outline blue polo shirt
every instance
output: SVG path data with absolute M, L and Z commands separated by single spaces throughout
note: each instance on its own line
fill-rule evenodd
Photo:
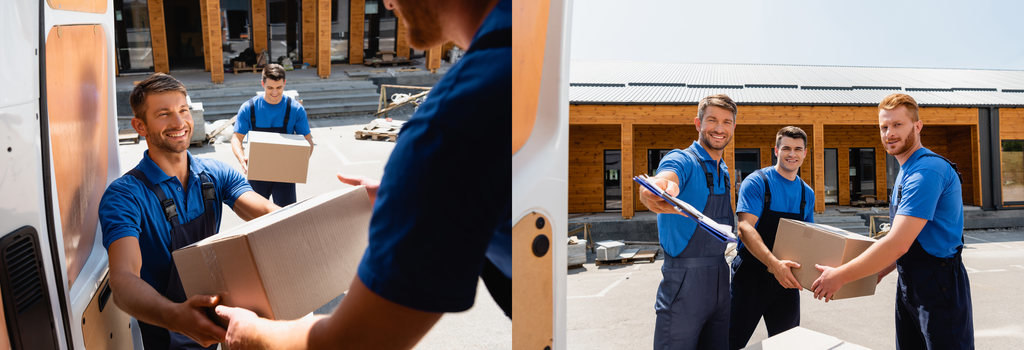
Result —
M 677 198 L 691 205 L 698 210 L 703 211 L 710 193 L 706 182 L 705 168 L 712 173 L 714 194 L 723 194 L 728 192 L 727 187 L 729 180 L 728 170 L 725 162 L 721 160 L 716 163 L 709 153 L 695 140 L 688 149 L 695 151 L 700 160 L 695 159 L 688 153 L 678 149 L 672 150 L 660 162 L 657 172 L 670 171 L 674 172 L 679 180 L 679 194 Z M 678 256 L 685 249 L 696 228 L 696 222 L 689 218 L 676 214 L 658 214 L 657 218 L 660 242 L 667 255 Z
M 158 290 L 163 290 L 172 261 L 171 250 L 171 225 L 167 220 L 157 197 L 145 184 L 133 176 L 125 174 L 112 182 L 103 193 L 98 211 L 102 232 L 103 244 L 106 249 L 116 240 L 126 237 L 136 237 L 139 241 L 142 259 L 141 278 Z M 221 202 L 231 207 L 239 196 L 252 189 L 241 174 L 223 162 L 195 157 L 188 153 L 189 167 L 187 188 L 183 188 L 177 178 L 166 174 L 149 156 L 147 150 L 137 167 L 149 181 L 164 190 L 166 198 L 173 199 L 177 208 L 180 222 L 184 224 L 202 215 L 205 210 L 202 195 L 200 173 L 206 173 L 215 185 L 217 197 Z M 215 204 L 216 227 L 219 231 L 222 206 Z
M 276 105 L 267 103 L 262 96 L 255 96 L 249 100 L 255 111 L 256 126 L 260 128 L 267 128 L 280 127 L 284 121 L 285 109 L 286 105 L 283 100 Z M 289 124 L 286 129 L 289 134 L 307 135 L 311 133 L 306 112 L 301 104 L 293 98 L 287 98 L 291 102 L 286 106 L 291 109 L 289 116 Z M 238 112 L 235 124 L 234 132 L 245 135 L 253 129 L 250 123 L 250 102 L 242 104 Z
M 772 197 L 771 207 L 772 211 L 787 213 L 800 213 L 800 208 L 801 191 L 803 191 L 805 203 L 803 221 L 814 223 L 814 211 L 815 195 L 812 188 L 801 180 L 798 175 L 792 182 L 779 174 L 773 165 L 759 170 L 767 177 Z M 765 190 L 764 181 L 759 175 L 753 173 L 744 179 L 741 185 L 737 205 L 737 212 L 748 213 L 759 217 L 758 222 L 762 216 Z
M 374 206 L 369 235 L 369 244 L 358 270 L 359 279 L 372 291 L 388 300 L 410 308 L 431 312 L 453 312 L 466 310 L 473 304 L 480 274 L 487 258 L 507 276 L 511 276 L 511 128 L 511 0 L 502 0 L 484 20 L 465 56 L 435 85 L 426 101 L 404 125 L 394 149 L 386 165 Z M 482 42 L 494 42 L 503 37 L 507 45 L 477 46 Z
M 896 205 L 899 189 L 902 185 L 902 199 L 896 207 L 896 215 L 911 216 L 929 220 L 916 238 L 927 253 L 940 258 L 948 258 L 954 256 L 962 241 L 964 224 L 963 219 L 963 205 L 960 179 L 951 166 L 940 158 L 922 155 L 934 152 L 922 147 L 911 155 L 905 163 L 901 165 L 890 201 L 891 205 Z

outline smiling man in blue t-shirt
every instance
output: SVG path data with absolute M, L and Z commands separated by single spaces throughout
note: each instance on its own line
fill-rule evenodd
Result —
M 650 210 L 657 213 L 659 239 L 666 256 L 662 268 L 663 279 L 659 286 L 655 306 L 656 318 L 654 344 L 655 349 L 725 349 L 728 343 L 729 309 L 729 268 L 724 260 L 725 243 L 714 238 L 711 233 L 700 227 L 691 219 L 683 216 L 659 196 L 641 187 L 640 200 Z M 674 150 L 663 158 L 655 176 L 651 178 L 652 184 L 688 203 L 708 217 L 721 224 L 733 226 L 734 218 L 731 202 L 728 170 L 722 157 L 726 146 L 731 142 L 735 127 L 737 108 L 735 102 L 725 94 L 704 97 L 698 104 L 698 113 L 693 120 L 699 139 L 684 150 Z
M 763 168 L 746 177 L 741 185 L 737 207 L 740 244 L 737 257 L 732 262 L 733 271 L 730 328 L 730 349 L 744 348 L 762 316 L 770 337 L 799 325 L 799 285 L 790 268 L 800 268 L 797 262 L 776 259 L 772 252 L 779 221 L 783 218 L 813 223 L 814 191 L 797 175 L 807 153 L 807 134 L 796 126 L 786 126 L 777 133 L 774 151 L 778 161 L 775 165 Z
M 839 267 L 816 266 L 824 273 L 811 285 L 816 298 L 829 300 L 843 284 L 879 272 L 879 280 L 894 269 L 899 270 L 896 304 L 896 343 L 898 349 L 974 349 L 972 305 L 969 280 L 961 258 L 963 247 L 963 208 L 961 182 L 955 164 L 922 146 L 919 136 L 924 124 L 918 118 L 918 104 L 907 94 L 891 94 L 879 104 L 879 126 L 884 147 L 901 165 L 890 201 L 891 230 L 888 234 L 856 258 Z

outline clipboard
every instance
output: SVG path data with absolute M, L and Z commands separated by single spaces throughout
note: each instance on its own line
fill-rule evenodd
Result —
M 651 192 L 656 194 L 675 207 L 675 209 L 689 218 L 695 221 L 715 238 L 724 243 L 737 242 L 737 237 L 732 232 L 732 226 L 719 224 L 699 211 L 689 204 L 671 195 L 649 182 L 646 175 L 633 176 L 633 180 Z

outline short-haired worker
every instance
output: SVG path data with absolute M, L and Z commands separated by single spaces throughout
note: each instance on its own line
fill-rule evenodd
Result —
M 263 96 L 255 96 L 241 105 L 236 118 L 233 137 L 231 139 L 232 150 L 244 173 L 248 171 L 248 158 L 245 154 L 244 147 L 242 142 L 249 131 L 259 131 L 283 134 L 294 134 L 303 135 L 310 145 L 314 145 L 305 109 L 299 102 L 285 95 L 286 77 L 285 70 L 280 64 L 268 64 L 262 73 L 261 84 L 264 90 Z M 296 202 L 296 185 L 292 183 L 286 183 L 267 181 L 249 180 L 253 190 L 266 198 L 273 199 L 274 203 L 282 207 Z
M 193 121 L 186 100 L 186 90 L 183 84 L 169 75 L 156 73 L 142 81 L 132 90 L 129 99 L 134 115 L 131 126 L 146 140 L 148 149 L 138 165 L 111 183 L 102 196 L 99 211 L 103 240 L 109 256 L 109 281 L 115 304 L 138 320 L 145 349 L 184 349 L 213 348 L 224 339 L 225 329 L 212 322 L 206 312 L 218 303 L 218 296 L 198 295 L 186 298 L 171 255 L 172 251 L 212 235 L 219 231 L 222 203 L 232 208 L 242 219 L 249 220 L 280 208 L 253 191 L 242 175 L 223 162 L 195 157 L 188 150 L 193 129 Z
M 740 187 L 737 206 L 739 237 L 741 241 L 737 256 L 732 263 L 733 271 L 730 328 L 730 349 L 739 349 L 745 347 L 762 316 L 770 337 L 799 325 L 800 313 L 799 285 L 790 268 L 801 267 L 797 262 L 778 259 L 771 253 L 780 219 L 789 219 L 813 223 L 813 207 L 816 199 L 812 188 L 799 178 L 798 172 L 807 154 L 807 134 L 796 126 L 787 126 L 779 130 L 776 136 L 774 150 L 777 160 L 775 165 L 759 169 L 745 178 Z
M 339 177 L 344 183 L 365 185 L 374 203 L 369 229 L 368 246 L 347 294 L 330 316 L 310 317 L 292 321 L 275 321 L 259 318 L 252 311 L 222 305 L 215 308 L 218 315 L 230 320 L 226 337 L 230 349 L 402 349 L 414 347 L 444 313 L 464 311 L 474 304 L 479 281 L 483 279 L 492 296 L 507 314 L 511 309 L 512 229 L 511 154 L 512 92 L 512 0 L 384 0 L 385 7 L 394 11 L 407 27 L 411 47 L 424 50 L 451 41 L 468 51 L 431 90 L 430 96 L 404 125 L 385 167 L 379 186 L 372 180 Z M 456 176 L 455 169 L 472 163 L 473 177 Z
M 889 233 L 856 258 L 838 267 L 816 266 L 823 273 L 811 286 L 815 297 L 828 301 L 843 284 L 878 272 L 878 281 L 895 268 L 899 270 L 896 297 L 896 346 L 900 349 L 974 349 L 972 305 L 969 280 L 962 261 L 964 217 L 960 178 L 955 165 L 943 157 L 922 146 L 920 136 L 923 125 L 918 116 L 918 105 L 910 95 L 896 93 L 885 97 L 879 105 L 879 124 L 881 140 L 887 152 L 895 157 L 900 165 L 890 202 L 889 214 L 892 224 Z
M 725 349 L 728 345 L 729 309 L 729 267 L 724 259 L 725 243 L 717 239 L 691 219 L 683 216 L 660 197 L 641 187 L 640 192 L 641 203 L 657 214 L 659 239 L 666 256 L 662 269 L 663 279 L 659 286 L 655 306 L 656 318 L 654 344 L 655 349 Z M 724 94 L 705 97 L 698 105 L 698 114 L 693 120 L 699 138 L 684 150 L 675 149 L 663 158 L 655 175 L 651 180 L 653 184 L 684 201 L 718 223 L 731 226 L 735 223 L 731 202 L 728 170 L 722 156 L 734 133 L 737 107 L 734 101 Z

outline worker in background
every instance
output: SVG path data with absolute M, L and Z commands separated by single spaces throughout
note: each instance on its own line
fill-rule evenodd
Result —
M 900 349 L 974 349 L 972 305 L 969 280 L 962 261 L 964 217 L 960 177 L 955 164 L 923 146 L 919 138 L 923 125 L 918 116 L 918 104 L 910 95 L 897 93 L 885 97 L 879 105 L 879 124 L 881 140 L 887 152 L 896 158 L 900 165 L 890 202 L 891 229 L 888 234 L 852 260 L 838 267 L 816 266 L 823 274 L 811 285 L 815 298 L 827 301 L 846 283 L 877 273 L 879 281 L 895 268 L 899 271 L 896 295 L 896 346 Z
M 299 102 L 285 95 L 284 91 L 286 83 L 285 70 L 280 64 L 268 64 L 262 72 L 261 83 L 264 90 L 263 96 L 255 96 L 242 104 L 235 119 L 234 135 L 231 139 L 232 151 L 242 167 L 243 174 L 248 172 L 248 161 L 242 141 L 249 131 L 259 131 L 286 134 L 294 134 L 303 135 L 312 147 L 313 141 L 305 109 Z M 268 181 L 251 180 L 249 182 L 254 190 L 265 198 L 273 198 L 274 203 L 282 207 L 296 202 L 296 185 L 292 183 L 284 183 Z
M 729 291 L 729 268 L 724 259 L 725 243 L 717 239 L 691 219 L 683 216 L 670 204 L 656 194 L 641 187 L 640 200 L 648 208 L 657 214 L 659 239 L 666 256 L 662 268 L 663 279 L 659 287 L 655 306 L 656 316 L 654 343 L 655 349 L 727 349 L 730 310 Z M 719 224 L 733 226 L 734 218 L 730 195 L 730 182 L 727 168 L 722 156 L 734 133 L 737 109 L 735 101 L 723 94 L 704 97 L 698 104 L 698 114 L 693 120 L 698 132 L 698 140 L 684 150 L 674 149 L 662 159 L 652 183 L 689 204 Z
M 179 81 L 168 75 L 156 73 L 139 83 L 131 92 L 129 101 L 134 114 L 131 125 L 146 141 L 148 149 L 137 166 L 110 184 L 103 194 L 98 212 L 102 230 L 103 243 L 109 256 L 109 282 L 115 304 L 138 320 L 145 349 L 186 349 L 213 348 L 224 339 L 225 329 L 210 320 L 206 313 L 218 303 L 219 297 L 210 295 L 196 295 L 186 299 L 171 252 L 214 234 L 219 230 L 223 202 L 247 221 L 279 208 L 254 192 L 241 174 L 223 162 L 195 157 L 187 151 L 193 130 L 193 121 L 186 100 L 186 89 Z
M 369 232 L 369 244 L 348 292 L 332 315 L 289 321 L 263 320 L 247 309 L 217 306 L 217 314 L 229 320 L 226 339 L 232 350 L 255 348 L 284 349 L 322 349 L 333 348 L 376 349 L 413 348 L 444 313 L 468 310 L 474 302 L 479 278 L 483 278 L 494 298 L 508 315 L 511 308 L 511 167 L 512 0 L 385 0 L 385 4 L 408 26 L 411 47 L 427 49 L 450 41 L 469 50 L 432 89 L 429 97 L 404 125 L 380 182 L 338 176 L 344 183 L 365 185 L 375 202 Z M 472 175 L 458 172 L 471 164 Z
M 808 222 L 814 222 L 813 210 L 816 197 L 812 188 L 799 178 L 798 172 L 807 154 L 807 135 L 802 129 L 789 125 L 779 130 L 776 136 L 774 150 L 777 161 L 775 165 L 760 169 L 746 177 L 741 184 L 737 205 L 739 246 L 737 256 L 732 262 L 733 272 L 730 326 L 729 331 L 730 349 L 739 349 L 745 347 L 762 317 L 770 337 L 800 325 L 800 285 L 790 270 L 801 266 L 796 262 L 776 258 L 772 253 L 780 218 Z

